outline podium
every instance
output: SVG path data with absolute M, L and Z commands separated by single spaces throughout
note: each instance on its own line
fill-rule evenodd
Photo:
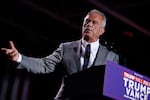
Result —
M 102 95 L 103 93 L 103 85 L 104 79 L 105 65 L 101 65 L 103 66 L 92 66 L 92 67 L 88 69 L 74 74 L 65 78 L 64 83 L 65 84 L 64 88 L 65 90 L 64 95 L 71 98 L 71 100 L 111 100 L 111 99 Z
M 150 78 L 128 68 L 112 62 L 108 61 L 106 65 L 98 66 L 93 66 L 90 68 L 86 70 L 73 74 L 72 75 L 65 78 L 64 83 L 64 96 L 69 97 L 71 98 L 68 100 L 150 100 Z

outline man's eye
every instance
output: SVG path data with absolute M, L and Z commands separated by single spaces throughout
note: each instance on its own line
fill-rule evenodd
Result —
M 93 24 L 97 24 L 97 22 L 95 21 L 93 21 Z
M 87 20 L 86 23 L 89 23 L 90 21 L 91 20 Z

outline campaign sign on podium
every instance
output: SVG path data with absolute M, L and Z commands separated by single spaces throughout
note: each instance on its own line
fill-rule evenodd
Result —
M 106 65 L 104 78 L 103 95 L 114 99 L 117 100 L 150 100 L 150 78 L 143 75 L 137 72 L 123 66 L 116 64 L 112 62 L 108 61 Z

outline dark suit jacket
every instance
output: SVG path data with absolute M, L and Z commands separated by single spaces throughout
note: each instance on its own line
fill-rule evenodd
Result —
M 46 57 L 41 58 L 37 58 L 29 57 L 22 55 L 22 60 L 18 67 L 16 68 L 26 68 L 27 70 L 27 71 L 35 73 L 48 73 L 53 72 L 58 63 L 62 63 L 64 67 L 65 73 L 65 77 L 66 77 L 75 73 L 82 71 L 80 63 L 81 40 L 77 40 L 77 41 L 68 42 L 60 44 L 59 48 L 53 52 L 53 53 Z M 119 63 L 119 55 L 114 52 L 110 50 L 105 46 L 101 44 L 100 45 L 97 54 L 97 55 L 93 64 L 93 66 L 105 65 L 107 61 L 107 60 L 112 61 L 116 63 Z M 62 84 L 61 88 L 56 97 L 57 98 L 62 96 L 63 88 L 64 84 Z

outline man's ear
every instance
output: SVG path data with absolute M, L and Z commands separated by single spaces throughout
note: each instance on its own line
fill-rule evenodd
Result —
M 100 35 L 102 35 L 105 31 L 105 29 L 103 27 L 100 31 Z

